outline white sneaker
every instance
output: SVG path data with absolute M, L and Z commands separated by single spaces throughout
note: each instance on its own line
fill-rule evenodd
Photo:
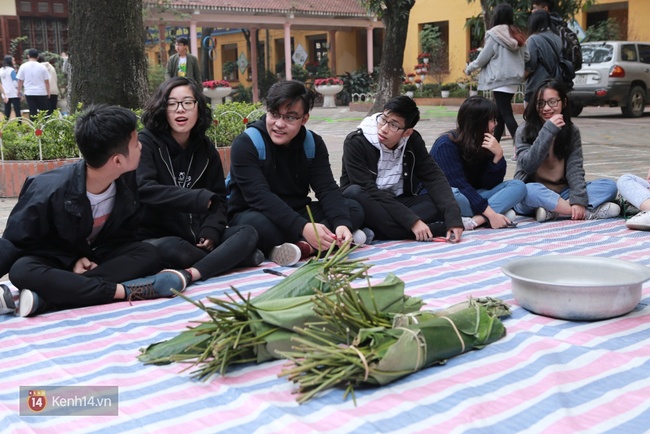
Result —
M 592 211 L 587 210 L 585 220 L 614 218 L 620 215 L 620 206 L 612 202 L 605 202 L 598 207 Z
M 557 218 L 558 214 L 540 207 L 541 208 L 537 208 L 536 213 L 536 221 L 538 222 L 542 222 L 550 220 Z
M 464 230 L 473 230 L 478 226 L 476 222 L 472 218 L 468 217 L 462 217 L 463 227 L 464 225 Z
M 626 225 L 629 229 L 649 231 L 650 229 L 650 211 L 642 211 L 635 215 L 626 221 Z
M 367 238 L 365 233 L 360 229 L 357 230 L 352 233 L 352 239 L 354 244 L 360 246 L 362 246 L 366 244 Z
M 515 213 L 514 209 L 511 209 L 502 214 L 511 222 L 513 222 L 516 217 L 516 211 Z
M 38 295 L 34 292 L 28 289 L 22 289 L 19 294 L 19 302 L 17 314 L 21 317 L 25 317 L 30 316 L 34 314 L 39 310 L 40 304 L 40 299 Z
M 270 260 L 281 266 L 291 266 L 296 264 L 301 258 L 301 252 L 300 248 L 296 245 L 291 243 L 285 243 L 274 247 L 271 251 L 269 257 Z

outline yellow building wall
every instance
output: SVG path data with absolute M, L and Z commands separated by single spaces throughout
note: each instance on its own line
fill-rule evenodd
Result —
M 17 14 L 15 1 L 1 0 L 0 3 L 0 16 L 16 16 Z

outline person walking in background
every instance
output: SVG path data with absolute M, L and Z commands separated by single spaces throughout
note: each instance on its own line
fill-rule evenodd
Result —
M 527 54 L 525 43 L 526 39 L 524 33 L 514 25 L 513 8 L 507 3 L 501 3 L 493 10 L 492 27 L 486 33 L 484 46 L 477 58 L 467 66 L 465 73 L 469 75 L 474 71 L 480 68 L 478 90 L 492 90 L 495 101 L 498 109 L 496 126 L 494 130 L 494 138 L 500 143 L 506 125 L 514 143 L 514 139 L 518 125 L 514 117 L 511 103 L 513 97 L 524 78 L 524 67 Z
M 413 239 L 417 241 L 428 241 L 437 236 L 444 236 L 449 240 L 460 241 L 463 229 L 463 225 L 459 210 L 444 174 L 426 151 L 426 146 L 421 136 L 414 128 L 421 117 L 415 101 L 405 95 L 391 98 L 385 105 L 382 112 L 371 115 L 362 120 L 357 130 L 349 134 L 344 142 L 340 185 L 344 196 L 360 203 L 364 210 L 366 226 L 376 234 L 377 238 L 390 240 Z M 427 194 L 419 194 L 420 182 L 427 190 Z
M 3 64 L 0 70 L 0 83 L 2 86 L 2 98 L 5 106 L 4 109 L 4 113 L 6 120 L 10 119 L 11 109 L 13 106 L 15 117 L 20 119 L 20 98 L 18 91 L 17 74 L 16 74 L 14 58 L 8 55 L 3 58 Z
M 569 217 L 574 220 L 611 218 L 619 215 L 620 207 L 613 202 L 617 195 L 616 182 L 608 179 L 599 179 L 586 183 L 580 132 L 571 120 L 569 103 L 566 89 L 562 83 L 554 79 L 544 80 L 533 94 L 524 114 L 525 123 L 519 126 L 516 137 L 517 166 L 514 178 L 526 182 L 527 192 L 525 200 L 515 207 L 517 214 L 534 215 L 537 221 L 541 222 L 561 217 Z
M 623 174 L 617 181 L 617 187 L 621 196 L 632 205 L 641 211 L 626 221 L 626 226 L 631 229 L 648 231 L 650 228 L 650 169 L 647 176 L 644 180 L 644 178 L 631 174 Z
M 166 78 L 177 77 L 186 77 L 195 81 L 200 86 L 202 82 L 198 59 L 193 55 L 189 53 L 189 42 L 187 38 L 183 37 L 179 37 L 176 41 L 175 48 L 177 53 L 170 57 L 167 63 Z
M 333 176 L 326 146 L 322 138 L 305 127 L 315 100 L 315 92 L 297 80 L 277 82 L 270 88 L 266 101 L 267 113 L 259 120 L 249 124 L 246 131 L 234 139 L 231 149 L 230 195 L 228 205 L 229 223 L 236 225 L 251 225 L 257 230 L 259 238 L 258 247 L 275 263 L 282 266 L 293 265 L 319 251 L 326 251 L 333 245 L 340 246 L 353 240 L 358 244 L 364 244 L 368 239 L 360 229 L 364 219 L 363 208 L 356 202 L 344 198 Z M 314 194 L 317 200 L 310 198 L 310 189 Z M 309 207 L 314 222 L 310 222 Z
M 526 187 L 522 180 L 512 180 L 504 181 L 507 165 L 501 145 L 493 133 L 497 125 L 497 105 L 492 101 L 480 96 L 474 96 L 465 100 L 459 108 L 456 129 L 440 136 L 433 145 L 430 153 L 445 174 L 460 208 L 464 221 L 465 228 L 470 230 L 485 224 L 492 228 L 501 228 L 512 227 L 515 214 L 513 207 L 523 200 L 526 194 Z
M 39 53 L 37 49 L 28 49 L 28 61 L 22 63 L 17 73 L 18 83 L 18 93 L 21 94 L 24 87 L 24 94 L 29 108 L 30 116 L 32 120 L 37 114 L 39 110 L 45 111 L 49 110 L 50 83 L 50 75 L 45 66 L 38 62 Z
M 205 280 L 239 266 L 258 266 L 264 259 L 262 252 L 256 250 L 258 239 L 257 233 L 252 226 L 226 226 L 227 203 L 223 169 L 220 157 L 214 145 L 205 134 L 212 122 L 212 114 L 199 84 L 186 77 L 174 77 L 162 83 L 145 105 L 142 117 L 144 128 L 139 134 L 142 150 L 141 160 L 136 173 L 143 210 L 141 222 L 138 232 L 139 238 L 157 247 L 164 267 L 184 269 L 188 283 L 198 280 Z
M 549 14 L 543 10 L 533 12 L 530 16 L 528 22 L 528 38 L 526 44 L 529 55 L 525 65 L 526 75 L 525 92 L 524 100 L 527 105 L 541 82 L 549 78 L 553 78 L 560 58 L 562 47 L 562 39 L 550 29 L 550 23 Z
M 59 92 L 58 83 L 57 73 L 53 65 L 48 61 L 47 62 L 41 54 L 39 57 L 39 62 L 45 66 L 49 74 L 50 78 L 50 93 L 48 101 L 48 115 L 51 115 L 55 109 L 57 109 L 58 96 Z

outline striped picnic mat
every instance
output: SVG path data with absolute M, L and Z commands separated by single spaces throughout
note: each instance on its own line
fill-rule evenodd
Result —
M 224 377 L 214 377 L 208 382 L 193 381 L 183 365 L 145 366 L 136 359 L 140 348 L 172 337 L 192 321 L 204 319 L 200 311 L 179 298 L 113 304 L 58 312 L 29 319 L 0 314 L 0 432 L 171 432 L 286 433 L 465 432 L 498 433 L 523 432 L 645 432 L 650 430 L 650 283 L 644 285 L 642 301 L 634 311 L 620 318 L 594 322 L 571 322 L 538 316 L 518 307 L 511 293 L 510 280 L 501 271 L 501 266 L 514 258 L 561 254 L 621 258 L 650 266 L 650 233 L 627 230 L 621 219 L 581 222 L 559 221 L 540 224 L 524 218 L 517 229 L 466 231 L 462 243 L 379 242 L 355 252 L 353 256 L 369 258 L 373 280 L 379 282 L 391 271 L 405 281 L 407 294 L 422 297 L 431 309 L 442 308 L 471 296 L 498 296 L 513 305 L 513 317 L 504 320 L 509 335 L 479 351 L 473 351 L 380 388 L 357 388 L 357 405 L 342 399 L 342 390 L 332 390 L 301 406 L 295 402 L 294 385 L 278 376 L 284 361 L 235 367 Z M 119 390 L 119 416 L 40 417 L 19 415 L 19 386 L 54 386 L 117 386 Z M 185 293 L 195 299 L 224 295 L 232 284 L 244 293 L 258 294 L 281 278 L 263 273 L 259 267 L 242 270 L 189 287 Z

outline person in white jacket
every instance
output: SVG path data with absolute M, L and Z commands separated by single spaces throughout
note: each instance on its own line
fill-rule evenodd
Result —
M 500 3 L 494 10 L 492 26 L 486 33 L 484 46 L 477 58 L 466 67 L 466 74 L 470 74 L 475 70 L 480 69 L 478 90 L 493 91 L 494 98 L 498 108 L 497 125 L 494 131 L 494 137 L 500 142 L 506 125 L 513 140 L 515 136 L 518 125 L 514 117 L 511 104 L 512 99 L 518 87 L 523 81 L 527 51 L 525 44 L 526 37 L 524 33 L 514 25 L 513 8 L 507 3 Z

